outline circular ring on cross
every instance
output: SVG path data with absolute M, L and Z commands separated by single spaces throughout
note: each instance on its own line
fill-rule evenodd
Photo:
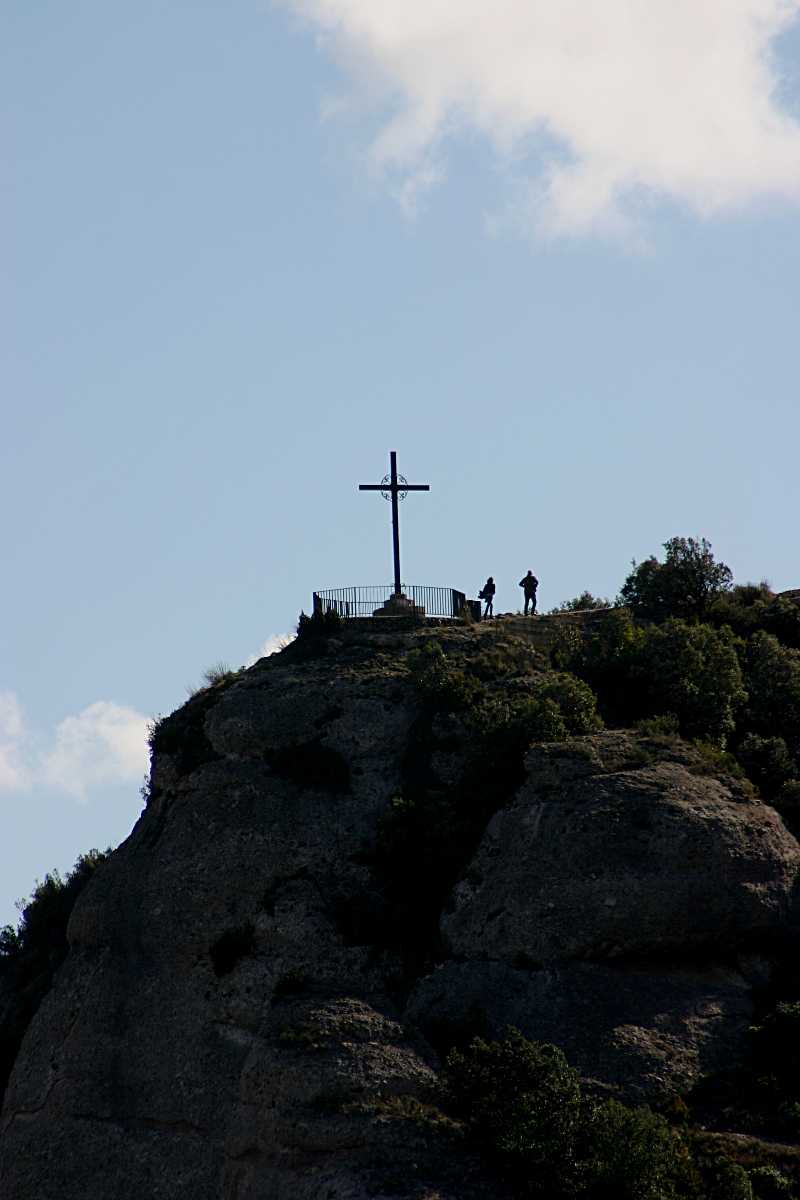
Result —
M 403 475 L 397 474 L 396 478 L 398 489 L 397 495 L 399 500 L 404 500 L 407 496 L 407 485 L 407 480 Z M 385 500 L 391 500 L 391 486 L 392 481 L 391 476 L 386 474 L 381 481 L 381 493 Z

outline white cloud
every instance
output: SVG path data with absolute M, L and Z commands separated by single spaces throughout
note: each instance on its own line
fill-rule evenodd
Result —
M 21 707 L 15 693 L 3 690 L 0 694 L 0 791 L 26 791 L 30 784 L 29 774 L 21 758 L 22 743 L 24 738 L 24 724 Z
M 85 802 L 90 792 L 105 785 L 139 781 L 147 769 L 149 754 L 147 742 L 148 718 L 134 710 L 109 701 L 97 701 L 80 712 L 61 721 L 55 729 L 50 747 L 37 750 L 26 730 L 19 701 L 13 692 L 1 692 L 0 697 L 0 793 L 25 791 L 36 785 L 45 786 Z
M 7 738 L 15 740 L 23 736 L 24 724 L 21 707 L 15 693 L 8 691 L 0 692 L 0 738 Z
M 672 199 L 704 217 L 735 211 L 764 197 L 800 201 L 800 124 L 778 104 L 777 91 L 781 82 L 774 54 L 775 40 L 799 18 L 800 0 L 515 0 L 295 0 L 275 0 L 304 18 L 343 62 L 359 93 L 386 118 L 369 149 L 370 160 L 408 208 L 442 177 L 446 142 L 459 134 L 479 132 L 495 148 L 517 186 L 520 175 L 528 179 L 527 218 L 543 233 L 620 232 L 652 199 Z
M 148 721 L 142 714 L 110 701 L 95 701 L 76 716 L 68 716 L 57 726 L 54 747 L 44 756 L 41 766 L 41 777 L 49 785 L 85 802 L 88 792 L 102 785 L 137 780 L 144 774 L 148 763 L 147 733 Z
M 272 635 L 268 637 L 254 655 L 247 659 L 245 663 L 245 667 L 250 667 L 261 658 L 266 657 L 279 652 L 291 643 L 294 639 L 296 635 L 292 633 Z

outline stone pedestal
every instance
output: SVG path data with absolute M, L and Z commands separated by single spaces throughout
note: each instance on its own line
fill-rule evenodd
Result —
M 418 619 L 424 619 L 425 615 L 424 607 L 415 604 L 403 593 L 391 595 L 381 607 L 373 611 L 373 617 L 387 616 L 392 617 L 408 617 Z

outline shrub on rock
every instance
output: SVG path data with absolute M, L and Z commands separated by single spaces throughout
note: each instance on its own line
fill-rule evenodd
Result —
M 453 1050 L 446 1060 L 446 1076 L 454 1109 L 465 1118 L 484 1147 L 517 1179 L 525 1179 L 530 1194 L 557 1197 L 574 1195 L 581 1170 L 577 1157 L 584 1114 L 580 1083 L 576 1072 L 569 1066 L 562 1052 L 555 1046 L 531 1042 L 513 1028 L 502 1042 L 487 1042 L 477 1037 L 463 1052 Z
M 450 1052 L 445 1065 L 451 1101 L 456 1111 L 465 1118 L 482 1145 L 518 1187 L 520 1195 L 565 1200 L 584 1197 L 589 1200 L 679 1200 L 697 1197 L 698 1174 L 684 1141 L 663 1118 L 646 1107 L 633 1109 L 614 1100 L 599 1104 L 582 1094 L 579 1077 L 556 1046 L 530 1041 L 512 1027 L 502 1041 L 473 1040 L 465 1050 Z
M 746 728 L 767 737 L 783 737 L 791 754 L 797 757 L 800 753 L 800 651 L 786 648 L 772 635 L 760 631 L 748 642 L 745 655 L 745 682 L 748 694 L 748 702 L 744 718 Z
M 567 665 L 590 685 L 597 694 L 602 714 L 612 723 L 626 725 L 654 716 L 673 713 L 683 736 L 723 744 L 734 728 L 736 715 L 746 698 L 736 641 L 729 628 L 718 630 L 708 625 L 690 623 L 680 619 L 667 619 L 661 625 L 637 626 L 628 614 L 620 614 L 574 654 Z
M 46 874 L 43 881 L 38 882 L 30 898 L 20 905 L 21 917 L 16 931 L 10 924 L 0 929 L 0 1102 L 24 1033 L 52 984 L 55 973 L 67 954 L 67 925 L 77 897 L 108 853 L 92 850 L 78 858 L 72 871 L 63 879 L 57 870 Z
M 647 630 L 632 664 L 632 679 L 641 683 L 640 701 L 649 711 L 645 715 L 669 712 L 677 715 L 683 735 L 723 744 L 734 727 L 736 711 L 746 697 L 733 637 L 728 630 L 717 631 L 708 626 L 692 625 L 680 620 L 670 620 L 661 625 Z
M 754 1169 L 750 1173 L 750 1179 L 754 1200 L 793 1200 L 793 1191 L 791 1183 L 778 1169 L 771 1165 L 764 1165 Z
M 735 755 L 749 776 L 767 799 L 772 800 L 780 793 L 782 788 L 796 773 L 795 763 L 783 737 L 763 737 L 758 734 L 750 733 L 744 738 Z
M 621 602 L 631 608 L 635 615 L 658 621 L 673 617 L 704 620 L 710 604 L 714 599 L 732 587 L 732 571 L 723 563 L 715 561 L 709 542 L 705 539 L 675 537 L 664 543 L 665 557 L 663 564 L 653 556 L 633 567 L 620 592 Z

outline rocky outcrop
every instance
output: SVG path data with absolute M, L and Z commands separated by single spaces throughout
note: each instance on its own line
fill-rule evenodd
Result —
M 632 1098 L 657 1099 L 689 1087 L 699 1076 L 719 1069 L 739 1056 L 752 1015 L 752 986 L 765 981 L 765 963 L 750 952 L 786 935 L 794 925 L 800 848 L 773 809 L 759 802 L 741 780 L 710 778 L 703 754 L 679 743 L 615 731 L 532 749 L 526 759 L 526 781 L 511 803 L 492 818 L 478 850 L 440 919 L 443 938 L 451 959 L 417 985 L 408 1010 L 418 1024 L 433 1032 L 471 1028 L 497 1036 L 510 1024 L 534 1039 L 558 1042 L 583 1074 Z
M 739 1055 L 753 1012 L 751 988 L 761 964 L 744 960 L 737 966 L 647 962 L 612 965 L 598 962 L 567 962 L 534 968 L 491 960 L 449 961 L 419 982 L 410 1000 L 406 1016 L 439 1037 L 454 1037 L 468 1029 L 489 1038 L 501 1037 L 508 1027 L 516 1027 L 531 1039 L 559 1044 L 570 1061 L 597 1090 L 611 1092 L 632 1101 L 657 1101 L 688 1089 L 699 1077 L 718 1072 Z
M 703 762 L 689 751 L 680 756 L 661 752 L 658 743 L 626 734 L 608 733 L 568 743 L 532 748 L 526 759 L 527 780 L 513 801 L 492 819 L 480 848 L 441 922 L 446 945 L 453 956 L 551 963 L 573 959 L 611 960 L 625 956 L 734 949 L 754 936 L 786 925 L 794 900 L 800 848 L 772 808 L 754 801 L 743 784 L 695 774 Z
M 6 1095 L 0 1141 L 0 1194 L 19 1200 L 132 1200 L 154 1195 L 169 1200 L 357 1200 L 386 1196 L 451 1200 L 501 1194 L 440 1104 L 437 1050 L 465 1031 L 501 1032 L 508 1024 L 561 1045 L 595 1085 L 637 1098 L 672 1092 L 738 1054 L 751 1013 L 753 986 L 769 973 L 773 945 L 793 934 L 799 847 L 775 814 L 740 784 L 706 775 L 701 755 L 676 743 L 611 732 L 529 751 L 521 787 L 492 818 L 442 913 L 439 961 L 421 955 L 415 979 L 385 929 L 387 893 L 373 852 L 383 819 L 408 783 L 411 759 L 424 741 L 439 789 L 460 786 L 465 746 L 459 719 L 436 716 L 421 740 L 422 708 L 404 657 L 428 637 L 443 638 L 452 654 L 472 655 L 491 629 L 405 633 L 358 632 L 308 648 L 298 645 L 196 696 L 157 730 L 150 799 L 131 835 L 85 887 L 71 916 L 69 954 L 26 1036 Z
M 434 1180 L 442 1197 L 472 1194 L 470 1156 L 466 1158 L 466 1183 L 447 1184 L 456 1130 L 430 1102 L 436 1059 L 427 1043 L 405 1030 L 385 979 L 392 971 L 341 922 L 340 900 L 370 891 L 369 869 L 357 861 L 399 785 L 400 764 L 415 704 L 396 654 L 381 663 L 377 644 L 350 655 L 345 647 L 335 659 L 267 659 L 229 686 L 204 692 L 163 725 L 157 734 L 150 803 L 128 839 L 80 898 L 69 926 L 70 957 L 29 1030 L 6 1097 L 0 1157 L 3 1195 L 22 1200 L 165 1197 L 298 1198 L 423 1195 L 422 1183 Z

